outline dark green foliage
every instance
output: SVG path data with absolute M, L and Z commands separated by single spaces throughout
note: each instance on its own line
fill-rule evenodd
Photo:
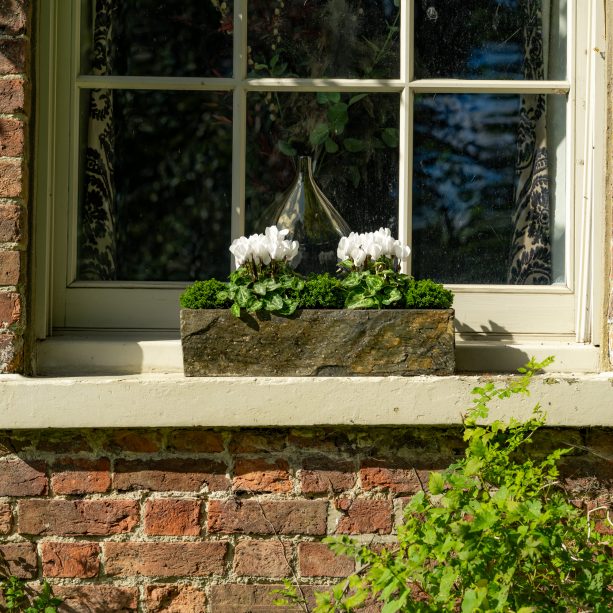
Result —
M 300 293 L 300 299 L 299 308 L 326 309 L 339 309 L 343 308 L 345 297 L 345 293 L 342 287 L 340 280 L 326 273 L 323 274 L 311 275 L 305 281 L 304 289 Z
M 453 301 L 453 293 L 429 279 L 416 281 L 410 277 L 395 271 L 391 267 L 383 266 L 380 270 L 352 271 L 342 279 L 327 274 L 314 274 L 304 280 L 289 267 L 283 266 L 269 276 L 263 269 L 257 273 L 242 268 L 231 274 L 228 284 L 215 279 L 197 281 L 186 289 L 180 299 L 181 308 L 202 309 L 231 308 L 238 317 L 241 308 L 251 312 L 264 310 L 290 316 L 297 308 L 318 309 L 348 308 L 353 309 L 384 308 L 427 308 L 440 309 L 449 308 Z
M 197 281 L 187 288 L 180 297 L 180 304 L 182 308 L 197 309 L 228 308 L 231 306 L 231 302 L 223 292 L 227 292 L 227 284 L 215 279 L 211 279 L 203 281 Z
M 405 295 L 405 304 L 406 308 L 415 309 L 443 309 L 450 308 L 453 303 L 453 293 L 449 290 L 444 288 L 444 286 L 429 279 L 422 279 L 424 280 L 413 281 Z
M 516 420 L 487 422 L 491 402 L 529 393 L 528 386 L 534 373 L 553 361 L 549 358 L 539 364 L 533 360 L 519 372 L 523 375 L 498 387 L 492 381 L 473 390 L 475 400 L 464 421 L 465 457 L 442 472 L 431 472 L 427 488 L 414 495 L 405 509 L 404 523 L 398 527 L 398 545 L 388 549 L 374 548 L 346 537 L 324 539 L 335 553 L 356 558 L 359 570 L 331 590 L 316 595 L 317 604 L 312 610 L 289 581 L 282 593 L 286 599 L 304 604 L 304 610 L 322 613 L 358 610 L 370 599 L 382 605 L 382 613 L 408 612 L 413 613 L 471 613 L 497 611 L 508 613 L 528 613 L 562 611 L 603 613 L 611 611 L 613 578 L 612 537 L 595 532 L 594 519 L 577 509 L 559 477 L 558 462 L 571 448 L 557 449 L 540 460 L 522 452 L 546 419 L 537 404 L 531 419 L 521 422 Z
M 287 265 L 274 261 L 270 267 L 256 266 L 243 266 L 230 275 L 230 279 L 226 291 L 221 293 L 220 298 L 230 299 L 231 305 L 231 311 L 236 317 L 240 317 L 242 308 L 249 313 L 261 311 L 266 311 L 288 316 L 294 313 L 298 307 L 299 301 L 298 297 L 304 286 L 304 281 Z
M 4 598 L 6 609 L 2 610 L 24 613 L 57 613 L 57 608 L 62 602 L 62 600 L 54 596 L 51 586 L 47 581 L 43 582 L 40 592 L 36 594 L 30 590 L 24 581 L 11 575 L 6 577 L 0 577 L 0 594 Z

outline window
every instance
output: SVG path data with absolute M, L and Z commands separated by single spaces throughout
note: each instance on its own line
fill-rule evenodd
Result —
M 314 156 L 317 180 L 352 228 L 361 231 L 387 225 L 414 249 L 407 272 L 443 281 L 455 290 L 458 336 L 463 341 L 532 339 L 598 343 L 602 270 L 598 246 L 604 244 L 599 224 L 592 221 L 600 214 L 602 143 L 593 128 L 604 107 L 602 57 L 591 52 L 601 42 L 602 6 L 589 0 L 589 12 L 572 0 L 376 0 L 193 1 L 189 2 L 77 0 L 40 7 L 40 47 L 52 53 L 39 55 L 42 128 L 38 164 L 38 225 L 39 270 L 51 270 L 39 280 L 40 337 L 55 329 L 176 329 L 178 296 L 188 281 L 209 276 L 224 277 L 230 269 L 229 243 L 233 237 L 259 229 L 268 207 L 291 182 L 295 154 Z

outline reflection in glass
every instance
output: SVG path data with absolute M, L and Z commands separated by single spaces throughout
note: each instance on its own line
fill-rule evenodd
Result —
M 253 75 L 281 77 L 395 78 L 399 77 L 399 3 L 392 0 L 277 0 L 250 0 L 248 4 L 248 40 L 250 48 L 249 65 Z
M 415 17 L 415 78 L 512 79 L 563 79 L 566 75 L 566 0 L 419 0 L 414 3 Z
M 385 226 L 397 233 L 398 187 L 398 146 L 399 94 L 279 93 L 248 93 L 247 125 L 246 230 L 253 233 L 272 213 L 295 178 L 297 155 L 312 156 L 315 181 L 352 230 L 369 231 Z
M 232 60 L 233 4 L 232 0 L 221 2 L 214 0 L 132 0 L 126 1 L 84 0 L 82 23 L 82 72 L 86 74 L 161 76 L 191 76 L 226 77 L 232 75 Z
M 97 90 L 83 93 L 81 129 L 82 139 L 82 165 L 85 169 L 80 201 L 78 269 L 78 280 L 184 281 L 215 276 L 224 279 L 229 270 L 230 217 L 231 213 L 232 105 L 231 94 L 119 90 Z
M 563 214 L 555 211 L 554 202 L 563 200 L 563 182 L 556 177 L 560 165 L 557 152 L 564 149 L 563 130 L 558 129 L 565 124 L 563 97 L 480 94 L 429 94 L 415 96 L 414 119 L 413 215 L 412 271 L 417 278 L 431 277 L 442 283 L 546 284 L 563 281 L 563 272 L 556 263 L 563 259 L 564 241 Z

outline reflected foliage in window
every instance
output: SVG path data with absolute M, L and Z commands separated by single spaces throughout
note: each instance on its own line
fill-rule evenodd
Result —
M 552 70 L 546 71 L 547 61 L 543 62 L 551 50 L 557 55 L 565 54 L 565 40 L 559 41 L 558 29 L 564 13 L 558 18 L 558 0 L 476 0 L 415 0 L 415 78 L 510 79 L 525 79 L 564 78 L 565 74 L 556 74 L 564 62 L 552 61 Z
M 398 187 L 398 142 L 399 98 L 398 94 L 368 94 L 310 93 L 280 94 L 270 92 L 248 94 L 247 175 L 247 232 L 259 231 L 263 219 L 267 218 L 295 176 L 297 155 L 304 155 L 313 157 L 314 175 L 319 186 L 352 229 L 366 231 L 385 226 L 397 233 Z
M 280 0 L 250 0 L 248 18 L 249 29 L 248 40 L 250 46 L 249 65 L 253 75 L 278 77 L 291 76 L 316 78 L 321 77 L 356 78 L 397 78 L 399 74 L 399 0 Z
M 518 131 L 520 115 L 520 96 L 457 94 L 430 94 L 415 96 L 413 219 L 413 273 L 418 278 L 430 277 L 439 282 L 456 283 L 507 283 L 514 203 L 515 167 L 518 154 Z

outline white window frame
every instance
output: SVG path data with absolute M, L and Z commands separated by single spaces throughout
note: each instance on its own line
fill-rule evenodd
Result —
M 78 336 L 80 331 L 95 332 L 129 331 L 133 338 L 147 338 L 146 330 L 160 330 L 152 336 L 172 338 L 178 325 L 178 298 L 185 284 L 175 283 L 76 281 L 76 240 L 78 177 L 78 98 L 82 89 L 111 87 L 122 88 L 233 92 L 232 237 L 244 233 L 246 122 L 246 93 L 259 90 L 282 91 L 396 92 L 400 94 L 399 196 L 399 239 L 411 243 L 412 98 L 415 93 L 520 93 L 568 94 L 566 164 L 566 284 L 548 286 L 448 285 L 455 293 L 456 318 L 461 327 L 457 337 L 460 368 L 481 370 L 505 364 L 499 348 L 510 345 L 540 346 L 557 345 L 578 355 L 578 370 L 596 370 L 599 366 L 603 321 L 605 260 L 604 247 L 604 185 L 605 149 L 604 130 L 594 128 L 605 124 L 606 111 L 605 63 L 599 51 L 605 49 L 603 4 L 597 0 L 568 0 L 568 76 L 564 81 L 483 81 L 444 79 L 414 80 L 411 71 L 411 51 L 413 44 L 412 0 L 401 3 L 401 78 L 380 80 L 265 78 L 248 78 L 246 16 L 247 0 L 234 0 L 233 78 L 139 77 L 80 75 L 78 40 L 81 2 L 40 3 L 38 21 L 38 61 L 35 185 L 34 322 L 36 338 Z

